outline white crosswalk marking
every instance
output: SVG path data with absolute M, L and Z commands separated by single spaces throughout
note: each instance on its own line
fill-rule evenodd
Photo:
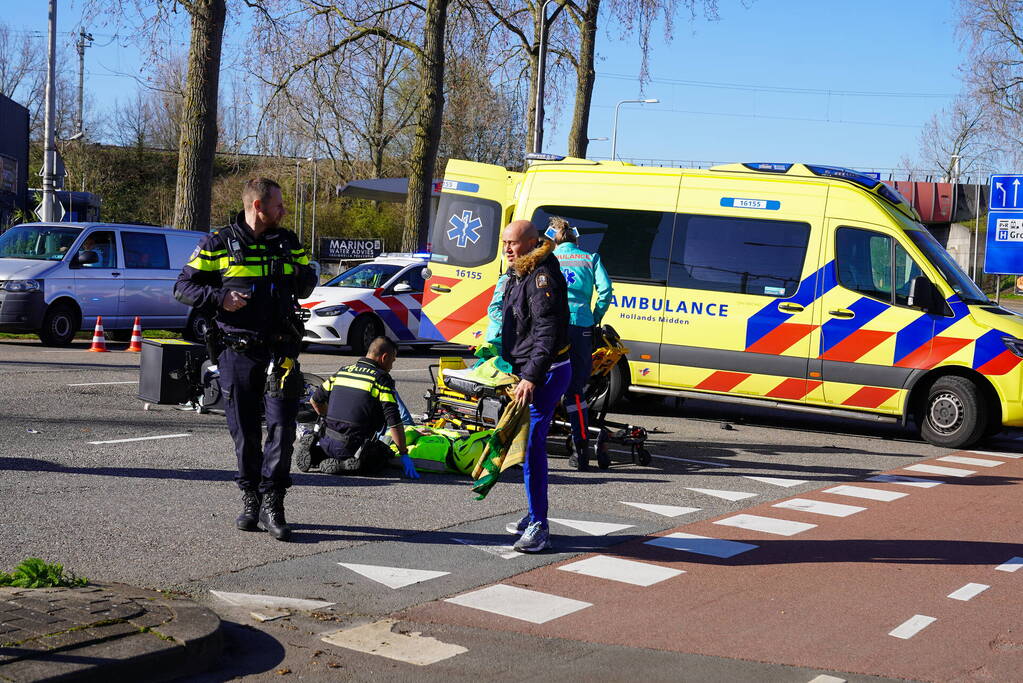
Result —
M 756 481 L 786 488 L 808 483 L 808 481 L 804 480 L 770 477 L 760 476 L 744 475 L 745 478 Z
M 988 451 L 972 450 L 967 452 L 980 455 L 999 457 L 1014 459 L 1019 459 L 1023 458 L 1023 453 L 1009 453 Z
M 797 498 L 774 504 L 772 507 L 798 510 L 815 514 L 837 517 L 845 517 L 862 511 L 868 508 L 857 506 L 826 502 L 809 499 Z
M 450 574 L 449 572 L 428 570 L 421 570 L 397 567 L 383 566 L 339 562 L 338 564 L 367 578 L 393 589 L 401 588 Z
M 839 495 L 888 502 L 908 495 L 907 493 L 850 485 L 840 485 L 825 490 L 822 492 Z
M 758 495 L 754 493 L 724 490 L 697 488 L 685 487 L 689 490 L 714 497 L 731 501 L 737 501 L 754 497 Z
M 622 504 L 630 506 L 667 517 L 675 517 L 694 512 L 699 511 L 701 508 L 687 507 L 668 505 L 643 503 L 620 501 Z
M 676 532 L 667 535 L 655 538 L 645 542 L 645 544 L 720 558 L 728 558 L 760 547 L 752 544 L 697 535 L 681 532 Z
M 1017 557 L 1012 558 L 995 568 L 997 571 L 1014 572 L 1023 567 L 1023 557 Z
M 915 615 L 897 627 L 888 633 L 892 636 L 901 639 L 907 639 L 911 638 L 935 621 L 937 618 L 923 615 Z
M 903 485 L 922 488 L 929 488 L 940 485 L 944 482 L 921 478 L 898 475 L 881 474 L 868 478 L 867 481 L 902 484 Z
M 549 518 L 549 521 L 581 531 L 594 536 L 602 536 L 633 527 L 634 525 L 593 521 Z
M 923 464 L 916 464 L 901 468 L 906 470 L 946 476 L 966 477 L 977 473 L 973 470 L 966 470 L 962 469 Z
M 717 521 L 713 524 L 740 528 L 783 536 L 792 536 L 816 527 L 816 524 L 791 521 L 748 514 L 739 514 Z
M 424 636 L 417 632 L 407 633 L 396 633 L 391 630 L 397 621 L 393 619 L 385 619 L 381 621 L 326 633 L 320 639 L 326 643 L 351 650 L 375 655 L 420 666 L 429 665 L 468 651 L 465 647 L 440 641 L 432 637 Z
M 966 601 L 970 600 L 977 595 L 991 587 L 988 585 L 977 583 L 969 583 L 951 593 L 946 597 L 962 601 Z
M 537 624 L 541 624 L 592 606 L 590 603 L 502 584 L 498 584 L 444 600 L 447 602 Z
M 994 467 L 1005 463 L 1005 461 L 997 461 L 993 460 L 958 456 L 951 455 L 938 458 L 938 460 L 952 463 L 961 464 L 984 467 Z
M 602 555 L 599 555 L 558 567 L 559 570 L 646 587 L 685 573 L 684 571 L 658 565 Z

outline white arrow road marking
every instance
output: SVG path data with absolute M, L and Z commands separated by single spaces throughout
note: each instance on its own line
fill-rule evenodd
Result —
M 620 501 L 623 504 L 667 517 L 675 517 L 694 512 L 699 511 L 700 508 L 655 504 Z
M 422 666 L 429 665 L 468 651 L 465 647 L 454 644 L 445 643 L 434 638 L 422 636 L 420 632 L 402 633 L 393 633 L 392 628 L 398 621 L 391 619 L 385 619 L 380 621 L 345 630 L 340 630 L 327 633 L 321 638 L 323 642 L 350 650 L 376 655 L 390 659 Z
M 809 481 L 795 479 L 768 477 L 744 475 L 747 479 L 778 486 L 787 487 L 792 487 L 807 483 Z
M 394 567 L 339 562 L 338 564 L 363 576 L 393 589 L 400 588 L 447 575 L 450 572 L 427 570 L 422 570 Z
M 711 489 L 695 488 L 685 487 L 689 490 L 714 497 L 731 501 L 737 501 L 757 496 L 759 494 L 744 492 L 723 490 Z
M 281 609 L 310 610 L 323 609 L 331 606 L 336 603 L 323 601 L 264 595 L 235 593 L 213 590 L 209 592 L 219 599 L 233 605 L 250 609 Z
M 889 635 L 901 639 L 908 639 L 912 637 L 935 621 L 937 618 L 923 615 L 915 615 L 902 624 L 889 632 Z
M 549 518 L 549 522 L 554 522 L 583 532 L 595 536 L 602 536 L 633 527 L 633 525 L 613 523 L 577 520 L 553 518 Z
M 502 584 L 498 584 L 451 598 L 444 599 L 447 602 L 537 624 L 541 624 L 592 606 L 590 603 Z
M 640 586 L 646 587 L 684 573 L 684 571 L 652 564 L 603 555 L 597 555 L 583 560 L 558 567 L 559 570 Z
M 524 556 L 524 554 L 514 551 L 512 545 L 492 544 L 484 544 L 476 543 L 467 539 L 459 538 L 453 538 L 454 541 L 468 546 L 489 554 L 495 555 L 504 559 L 511 559 Z

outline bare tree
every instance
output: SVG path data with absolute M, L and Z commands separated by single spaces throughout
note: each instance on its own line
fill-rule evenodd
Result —
M 19 38 L 5 23 L 0 23 L 0 94 L 15 100 L 28 101 L 30 92 L 36 88 L 40 75 L 45 79 L 46 56 L 41 44 L 28 34 L 22 34 Z
M 127 147 L 134 147 L 140 150 L 152 144 L 154 129 L 153 114 L 150 101 L 143 92 L 137 91 L 134 96 L 123 103 L 118 102 L 111 116 L 111 127 L 110 134 L 119 145 Z
M 947 179 L 955 175 L 965 176 L 971 173 L 992 171 L 999 151 L 991 142 L 990 132 L 986 126 L 986 109 L 973 100 L 958 96 L 949 107 L 934 115 L 921 131 L 920 140 L 921 161 L 925 168 L 939 169 Z

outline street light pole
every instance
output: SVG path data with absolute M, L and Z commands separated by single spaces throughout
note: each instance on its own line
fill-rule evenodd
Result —
M 611 160 L 616 160 L 616 147 L 618 120 L 621 105 L 627 103 L 638 103 L 642 104 L 649 103 L 658 103 L 659 99 L 627 99 L 618 102 L 616 105 L 611 140 Z
M 49 222 L 55 220 L 55 206 L 56 202 L 55 191 L 56 158 L 55 135 L 55 56 L 57 4 L 57 0 L 50 0 L 49 7 L 48 62 L 45 90 L 45 114 L 44 131 L 45 141 L 43 165 L 43 187 L 41 213 L 43 222 Z
M 547 13 L 547 6 L 557 0 L 545 0 L 541 8 L 541 22 L 538 55 L 538 63 L 537 84 L 535 98 L 533 152 L 538 153 L 542 151 L 544 114 L 543 109 L 543 98 L 545 87 L 545 77 L 547 50 L 547 34 L 548 30 Z

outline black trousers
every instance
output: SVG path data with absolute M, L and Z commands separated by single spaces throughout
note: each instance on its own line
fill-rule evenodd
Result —
M 257 353 L 239 353 L 229 348 L 220 353 L 219 368 L 221 383 L 226 395 L 226 415 L 229 429 L 234 442 L 237 461 L 236 481 L 242 490 L 258 490 L 261 494 L 273 489 L 283 489 L 291 486 L 290 468 L 296 431 L 296 418 L 300 403 L 294 398 L 272 398 L 264 393 L 270 357 Z M 261 418 L 265 413 L 266 439 L 264 445 Z

